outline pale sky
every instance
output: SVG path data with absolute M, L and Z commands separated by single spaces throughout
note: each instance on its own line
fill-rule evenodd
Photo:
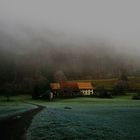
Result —
M 18 25 L 19 24 L 23 25 L 27 25 L 39 28 L 47 28 L 54 31 L 63 32 L 69 35 L 75 34 L 77 35 L 86 36 L 92 39 L 96 37 L 103 38 L 108 41 L 116 43 L 120 45 L 126 45 L 129 49 L 133 47 L 136 51 L 140 51 L 139 47 L 140 45 L 140 0 L 0 0 L 0 24 L 2 23 Z

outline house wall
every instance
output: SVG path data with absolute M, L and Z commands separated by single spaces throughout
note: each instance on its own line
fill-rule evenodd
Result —
M 93 95 L 93 89 L 85 89 L 81 90 L 81 93 L 84 95 Z

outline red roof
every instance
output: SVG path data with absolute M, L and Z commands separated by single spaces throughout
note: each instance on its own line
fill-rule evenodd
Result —
M 78 82 L 77 85 L 78 83 L 78 88 L 81 89 L 93 89 L 93 87 L 91 83 L 89 82 Z
M 56 90 L 60 89 L 60 84 L 58 83 L 51 83 L 50 85 L 52 90 Z
M 78 88 L 77 82 L 61 82 L 60 84 L 61 88 Z
M 58 90 L 62 88 L 72 88 L 85 89 L 94 89 L 91 83 L 92 82 L 62 82 L 60 83 L 51 83 L 50 85 L 52 90 Z

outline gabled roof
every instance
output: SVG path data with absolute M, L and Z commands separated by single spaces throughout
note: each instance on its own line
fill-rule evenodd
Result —
M 68 82 L 55 83 L 51 83 L 50 85 L 52 90 L 57 90 L 65 88 L 71 88 L 84 89 L 94 89 L 91 83 L 92 82 L 72 82 L 66 81 Z
M 58 83 L 51 83 L 50 85 L 52 90 L 56 90 L 60 89 L 60 84 Z
M 78 88 L 77 82 L 61 82 L 60 85 L 61 88 Z
M 81 89 L 93 89 L 93 87 L 91 83 L 89 82 L 78 82 L 77 85 L 78 83 L 78 88 Z

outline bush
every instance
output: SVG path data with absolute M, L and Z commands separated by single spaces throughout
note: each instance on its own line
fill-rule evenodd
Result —
M 133 95 L 132 98 L 132 99 L 136 100 L 140 100 L 140 93 L 137 93 Z
M 38 99 L 40 94 L 40 87 L 37 85 L 35 85 L 34 88 L 34 90 L 32 94 L 32 99 Z
M 98 87 L 97 90 L 98 94 L 94 95 L 97 97 L 104 98 L 112 98 L 112 94 L 111 93 L 107 91 L 108 90 L 103 87 L 105 86 L 100 86 L 102 87 Z
M 13 96 L 15 91 L 15 85 L 12 83 L 6 83 L 3 87 L 3 93 L 6 98 L 6 101 L 11 101 L 11 96 Z
M 121 81 L 123 80 L 119 81 L 118 81 L 114 87 L 113 92 L 114 95 L 124 95 L 128 89 L 128 85 L 126 81 Z

